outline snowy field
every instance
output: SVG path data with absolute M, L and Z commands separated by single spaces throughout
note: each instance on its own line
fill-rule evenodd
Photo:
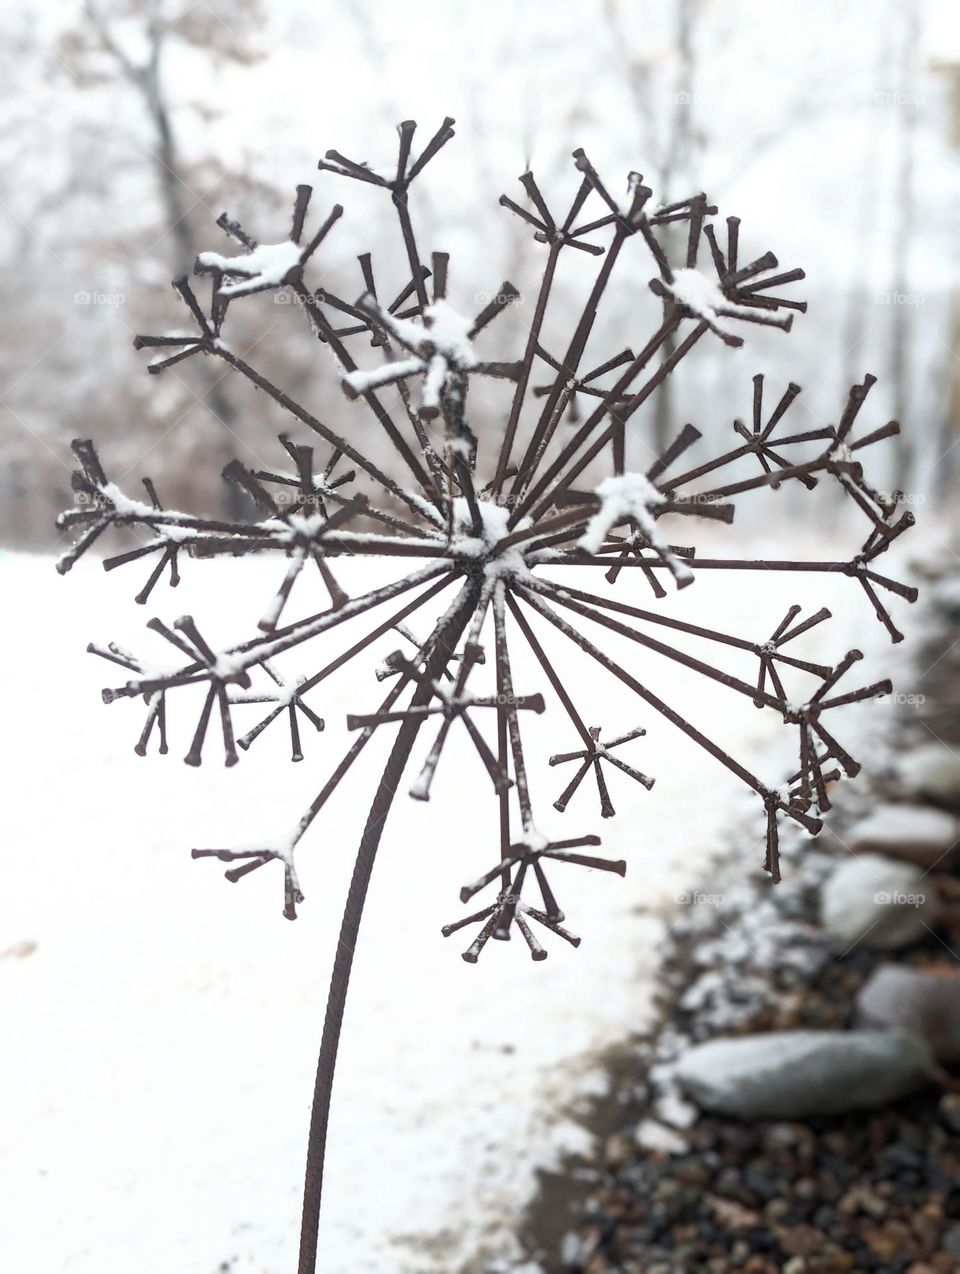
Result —
M 370 794 L 392 736 L 383 729 L 307 836 L 299 860 L 305 899 L 296 924 L 283 920 L 280 872 L 269 867 L 232 886 L 214 861 L 190 861 L 189 847 L 237 843 L 293 824 L 346 747 L 345 712 L 368 710 L 382 695 L 370 652 L 307 700 L 328 722 L 324 734 L 304 733 L 305 762 L 291 766 L 284 723 L 276 724 L 227 772 L 213 727 L 200 771 L 181 764 L 199 708 L 170 699 L 171 755 L 140 760 L 132 751 L 142 723 L 141 703 L 101 704 L 99 690 L 126 678 L 83 649 L 89 639 L 160 653 L 143 621 L 194 613 L 205 636 L 225 642 L 249 637 L 279 574 L 261 562 L 187 563 L 179 591 L 160 586 L 145 609 L 131 602 L 147 571 L 105 573 L 90 559 L 59 580 L 51 559 L 6 555 L 0 559 L 11 654 L 2 665 L 4 803 L 0 957 L 2 1091 L 0 1269 L 22 1274 L 287 1274 L 295 1267 L 305 1133 L 327 980 L 349 871 Z M 515 687 L 548 694 L 548 713 L 526 721 L 533 798 L 542 832 L 601 832 L 604 854 L 628 860 L 627 878 L 557 867 L 554 884 L 581 949 L 550 941 L 550 959 L 535 965 L 518 943 L 490 943 L 476 968 L 459 959 L 469 937 L 441 938 L 440 926 L 465 914 L 457 890 L 490 866 L 496 853 L 495 807 L 488 779 L 469 742 L 443 757 L 430 803 L 399 798 L 387 827 L 362 929 L 335 1088 L 320 1266 L 326 1274 L 452 1274 L 470 1256 L 511 1257 L 511 1234 L 532 1187 L 534 1170 L 583 1133 L 561 1110 L 599 1081 L 598 1051 L 645 1023 L 658 940 L 680 891 L 731 827 L 743 827 L 744 871 L 763 859 L 760 803 L 718 765 L 544 625 L 533 623 L 587 719 L 609 736 L 643 724 L 649 733 L 621 750 L 624 759 L 658 780 L 650 793 L 614 772 L 609 781 L 619 818 L 602 822 L 589 779 L 561 817 L 550 806 L 572 775 L 544 764 L 549 753 L 579 746 L 534 662 L 514 642 Z M 844 578 L 702 573 L 694 586 L 668 600 L 670 613 L 763 641 L 793 603 L 830 606 L 837 618 L 802 637 L 790 652 L 833 662 L 853 643 L 869 654 L 850 684 L 865 684 L 900 662 L 859 590 Z M 701 679 L 654 654 L 628 648 L 629 669 L 771 782 L 781 782 L 795 753 L 792 733 L 724 687 Z M 883 703 L 849 709 L 831 724 L 858 757 L 891 708 Z M 625 572 L 616 595 L 642 606 L 658 606 L 638 572 Z M 754 681 L 755 661 L 721 650 L 721 665 Z M 342 579 L 357 592 L 377 568 L 355 566 Z M 577 571 L 576 585 L 601 591 L 606 584 Z M 382 656 L 403 643 L 387 636 L 373 648 Z M 351 640 L 385 613 L 351 624 Z M 801 553 L 824 558 L 830 550 L 808 541 Z M 239 719 L 241 732 L 259 719 L 253 706 Z M 682 640 L 690 653 L 709 653 L 702 642 Z M 410 622 L 424 636 L 429 616 Z

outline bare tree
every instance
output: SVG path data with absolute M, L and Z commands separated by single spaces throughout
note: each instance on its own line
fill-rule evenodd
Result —
M 897 87 L 895 102 L 898 121 L 895 194 L 893 201 L 893 230 L 891 248 L 890 340 L 889 355 L 894 418 L 902 420 L 907 409 L 910 386 L 910 321 L 906 301 L 909 291 L 909 268 L 915 213 L 915 160 L 918 93 L 916 89 L 920 32 L 920 14 L 917 0 L 906 0 L 901 9 L 902 23 L 899 46 Z M 911 459 L 911 446 L 900 439 L 898 443 L 898 471 L 905 482 L 909 478 Z
M 261 21 L 258 0 L 237 0 L 229 5 L 217 0 L 199 6 L 170 0 L 83 0 L 84 25 L 65 34 L 57 54 L 81 88 L 121 85 L 138 100 L 151 137 L 145 151 L 163 206 L 163 220 L 169 227 L 170 263 L 175 278 L 189 273 L 200 247 L 193 221 L 193 210 L 199 201 L 191 190 L 180 140 L 174 122 L 175 100 L 165 69 L 169 47 L 178 43 L 202 50 L 215 65 L 228 63 L 248 65 L 260 56 L 250 37 Z M 223 428 L 223 465 L 235 458 L 236 411 L 220 376 L 207 376 L 200 396 Z M 243 512 L 242 496 L 233 484 L 224 484 L 225 510 L 233 517 Z
M 881 128 L 871 119 L 867 128 L 866 143 L 859 155 L 858 196 L 854 217 L 849 281 L 842 335 L 844 354 L 844 376 L 855 380 L 864 357 L 866 281 L 869 275 L 881 207 L 881 191 L 883 136 Z M 891 77 L 893 49 L 888 24 L 878 24 L 872 74 L 874 105 L 883 106 Z
M 653 160 L 656 195 L 663 205 L 677 198 L 678 188 L 695 168 L 702 141 L 695 119 L 697 62 L 695 40 L 696 26 L 701 10 L 701 0 L 670 0 L 670 36 L 675 55 L 670 85 L 655 80 L 663 65 L 662 61 L 638 51 L 625 22 L 622 0 L 604 0 L 604 8 L 614 46 L 622 63 L 626 82 L 638 120 L 642 122 L 647 152 Z M 653 420 L 654 448 L 659 451 L 667 444 L 673 417 L 673 388 L 668 378 L 656 400 Z M 675 354 L 676 340 L 672 334 L 663 351 L 664 361 Z M 658 116 L 657 101 L 665 98 L 670 106 L 665 113 Z

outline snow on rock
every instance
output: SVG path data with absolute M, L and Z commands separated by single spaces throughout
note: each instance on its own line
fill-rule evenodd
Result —
M 688 1051 L 679 1061 L 675 1075 L 684 1091 L 704 1109 L 744 1119 L 799 1119 L 881 1106 L 913 1092 L 929 1081 L 934 1064 L 932 1052 L 920 1037 L 904 1032 L 793 1030 L 709 1041 Z
M 657 1116 L 664 1124 L 676 1129 L 683 1129 L 688 1128 L 697 1121 L 698 1113 L 695 1105 L 687 1101 L 673 1088 L 667 1088 L 656 1100 L 654 1108 Z
M 646 1118 L 641 1121 L 636 1131 L 636 1139 L 639 1145 L 648 1150 L 669 1154 L 683 1154 L 688 1148 L 688 1144 L 685 1138 L 673 1129 L 651 1118 Z
M 911 749 L 899 760 L 898 773 L 901 783 L 908 792 L 921 795 L 939 803 L 954 807 L 960 807 L 960 755 L 954 750 L 940 743 L 933 742 Z
M 870 950 L 893 950 L 919 940 L 926 935 L 935 918 L 936 900 L 929 878 L 919 867 L 876 854 L 864 853 L 840 865 L 824 884 L 821 905 L 821 919 L 837 950 L 844 953 L 860 943 Z
M 248 253 L 229 257 L 210 251 L 201 252 L 197 258 L 198 267 L 203 270 L 218 270 L 234 278 L 236 282 L 220 283 L 219 294 L 225 297 L 235 297 L 266 288 L 283 284 L 290 271 L 299 266 L 302 250 L 298 244 L 289 240 L 275 244 L 261 244 Z
M 932 602 L 942 613 L 947 619 L 960 619 L 960 577 L 951 572 L 944 579 L 937 583 L 930 593 Z M 955 556 L 951 552 L 949 562 L 951 566 Z
M 895 964 L 885 964 L 875 969 L 857 995 L 857 1019 L 863 1026 L 871 1028 L 908 1030 L 925 1038 L 939 1060 L 949 1063 L 960 1061 L 960 977 L 954 964 L 944 964 L 923 970 Z
M 854 824 L 844 838 L 854 854 L 870 852 L 908 860 L 928 870 L 938 867 L 944 869 L 957 844 L 960 828 L 956 819 L 947 812 L 931 808 L 890 803 L 877 806 L 865 818 Z

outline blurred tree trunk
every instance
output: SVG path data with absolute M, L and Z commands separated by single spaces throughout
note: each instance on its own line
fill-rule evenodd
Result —
M 940 406 L 941 415 L 936 443 L 936 460 L 932 476 L 933 494 L 942 498 L 951 492 L 960 457 L 960 362 L 955 352 L 960 350 L 960 246 L 955 236 L 952 244 L 947 275 L 951 288 L 948 343 L 945 352 L 945 384 Z M 947 78 L 948 88 L 947 110 L 948 143 L 955 152 L 960 150 L 960 61 L 934 63 L 933 69 Z
M 891 289 L 890 356 L 893 413 L 895 420 L 904 421 L 909 401 L 911 360 L 910 356 L 911 308 L 906 304 L 909 291 L 909 267 L 915 211 L 915 184 L 914 180 L 917 118 L 916 91 L 920 26 L 919 0 L 904 0 L 902 31 L 899 50 L 896 104 L 898 117 L 896 178 L 893 202 L 893 238 L 891 246 Z M 912 474 L 914 454 L 911 431 L 905 430 L 897 437 L 897 471 L 899 478 L 908 488 Z
M 651 104 L 654 98 L 651 61 L 641 53 L 633 51 L 633 43 L 624 23 L 623 0 L 605 0 L 605 10 L 612 40 L 624 61 L 627 82 L 649 151 L 654 157 L 655 171 L 651 178 L 656 202 L 663 204 L 675 200 L 678 181 L 690 181 L 699 139 L 694 117 L 697 62 L 694 38 L 702 0 L 673 0 L 671 13 L 672 41 L 676 57 L 676 67 L 672 87 L 672 105 L 664 135 L 659 140 Z M 654 399 L 653 448 L 657 455 L 666 447 L 674 427 L 674 402 L 671 381 L 669 377 L 659 387 Z M 683 238 L 682 222 L 680 230 L 670 224 L 663 229 L 669 256 L 672 238 L 678 244 Z M 675 352 L 677 337 L 672 333 L 663 346 L 663 360 Z
M 842 326 L 843 358 L 843 388 L 861 380 L 865 372 L 864 359 L 867 353 L 864 344 L 868 329 L 864 319 L 870 297 L 867 280 L 871 278 L 872 258 L 876 243 L 878 220 L 883 195 L 880 179 L 883 174 L 883 131 L 872 118 L 868 120 L 866 144 L 859 158 L 858 203 L 854 218 L 852 241 L 853 246 L 846 314 Z M 880 104 L 892 80 L 892 52 L 887 25 L 880 23 L 877 34 L 877 47 L 873 59 L 871 79 L 874 100 Z M 873 295 L 874 313 L 877 298 Z
M 176 25 L 160 18 L 154 6 L 145 6 L 143 21 L 145 38 L 148 51 L 146 61 L 140 64 L 134 62 L 114 37 L 108 19 L 101 10 L 88 0 L 86 13 L 100 47 L 112 60 L 121 76 L 139 95 L 152 133 L 153 145 L 147 148 L 164 209 L 165 229 L 172 245 L 170 260 L 174 278 L 191 273 L 199 247 L 191 217 L 191 209 L 198 200 L 194 197 L 188 202 L 189 187 L 184 179 L 185 170 L 162 80 L 162 66 L 166 38 Z M 221 427 L 221 454 L 224 467 L 236 456 L 235 435 L 237 414 L 223 382 L 223 372 L 201 372 L 206 385 L 196 398 L 211 411 Z M 247 503 L 236 484 L 224 482 L 222 491 L 224 515 L 238 520 L 248 512 Z
M 180 176 L 182 169 L 169 109 L 161 88 L 160 77 L 160 39 L 157 38 L 152 48 L 150 61 L 141 83 L 141 91 L 157 141 L 154 170 L 162 195 L 174 248 L 173 257 L 174 277 L 191 272 L 199 248 L 185 196 L 186 187 Z M 223 428 L 222 452 L 224 467 L 236 456 L 235 437 L 237 414 L 223 382 L 223 372 L 203 373 L 208 386 L 199 395 Z M 233 483 L 225 483 L 222 491 L 225 515 L 234 520 L 243 517 L 247 511 L 240 489 Z
M 660 176 L 660 203 L 670 203 L 675 197 L 675 186 L 678 173 L 685 180 L 689 180 L 694 158 L 695 140 L 693 113 L 696 68 L 693 35 L 699 0 L 676 0 L 675 31 L 678 65 L 675 83 L 675 101 L 670 132 L 662 156 Z M 654 449 L 658 455 L 665 449 L 675 428 L 673 419 L 674 399 L 671 378 L 667 377 L 656 396 L 654 419 Z M 663 346 L 663 360 L 669 359 L 676 351 L 677 333 L 672 331 Z

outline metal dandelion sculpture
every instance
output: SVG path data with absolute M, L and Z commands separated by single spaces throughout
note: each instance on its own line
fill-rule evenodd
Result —
M 224 860 L 231 882 L 264 868 L 282 873 L 284 914 L 292 920 L 303 898 L 296 869 L 300 846 L 324 805 L 378 730 L 393 730 L 393 746 L 376 786 L 357 854 L 330 986 L 310 1127 L 299 1271 L 315 1271 L 324 1148 L 339 1033 L 364 900 L 386 819 L 423 726 L 431 738 L 408 792 L 427 801 L 451 733 L 467 731 L 499 805 L 499 844 L 491 847 L 489 870 L 460 893 L 483 904 L 442 931 L 470 930 L 463 960 L 476 962 L 489 940 L 515 938 L 539 961 L 556 938 L 578 947 L 561 908 L 576 866 L 623 874 L 626 864 L 595 855 L 596 834 L 548 839 L 530 797 L 523 720 L 550 705 L 569 723 L 572 748 L 549 759 L 560 767 L 553 809 L 585 812 L 595 782 L 603 818 L 615 814 L 606 779 L 617 770 L 648 789 L 655 781 L 629 762 L 644 745 L 629 746 L 660 716 L 699 745 L 755 792 L 766 818 L 766 870 L 778 880 L 778 824 L 785 817 L 814 834 L 829 803 L 828 783 L 859 768 L 829 727 L 830 709 L 887 692 L 889 682 L 849 687 L 857 650 L 826 667 L 791 655 L 792 640 L 829 617 L 792 606 L 769 635 L 742 636 L 691 624 L 637 604 L 635 583 L 657 601 L 705 571 L 841 573 L 857 582 L 894 641 L 901 639 L 884 603 L 885 592 L 914 601 L 915 590 L 877 571 L 875 562 L 914 521 L 899 492 L 885 494 L 868 483 L 860 459 L 866 448 L 898 431 L 895 421 L 859 434 L 854 429 L 874 377 L 853 386 L 836 424 L 793 432 L 782 423 L 800 389 L 792 383 L 772 406 L 760 374 L 754 378 L 751 427 L 736 421 L 736 445 L 703 459 L 701 433 L 688 423 L 642 472 L 628 470 L 626 438 L 633 416 L 704 337 L 739 347 L 749 323 L 787 330 L 805 303 L 778 295 L 804 272 L 780 269 L 772 252 L 743 261 L 734 216 L 718 236 L 706 195 L 659 207 L 637 173 L 630 173 L 624 198 L 615 197 L 582 150 L 575 151 L 576 189 L 565 213 L 553 213 L 531 172 L 520 178 L 528 206 L 500 198 L 542 244 L 543 266 L 521 349 L 496 358 L 496 319 L 520 294 L 505 281 L 479 313 L 463 316 L 447 299 L 448 256 L 435 251 L 426 266 L 407 205 L 409 189 L 454 133 L 448 118 L 414 160 L 414 122 L 400 124 L 397 165 L 376 170 L 329 150 L 320 169 L 382 189 L 398 216 L 409 281 L 388 305 L 379 300 L 370 255 L 359 257 L 364 291 L 355 302 L 312 288 L 307 274 L 343 211 L 338 204 L 308 233 L 311 187 L 297 187 L 289 239 L 261 244 L 225 213 L 216 223 L 237 245 L 233 254 L 201 253 L 195 273 L 210 277 L 210 302 L 205 306 L 184 276 L 173 283 L 196 328 L 188 335 L 137 336 L 136 346 L 155 351 L 152 374 L 199 354 L 223 363 L 275 401 L 312 445 L 280 435 L 284 458 L 276 471 L 252 471 L 233 461 L 224 472 L 257 506 L 253 522 L 214 520 L 165 509 L 147 480 L 145 502 L 125 495 L 109 480 L 91 441 L 76 441 L 75 506 L 60 517 L 78 536 L 58 566 L 64 572 L 109 528 L 137 528 L 146 542 L 104 562 L 107 569 L 145 559 L 153 568 L 136 601 L 145 603 L 166 569 L 174 586 L 184 557 L 275 553 L 283 577 L 248 641 L 216 652 L 191 617 L 149 623 L 174 649 L 177 666 L 158 672 L 114 644 L 90 649 L 124 669 L 125 677 L 104 699 L 143 698 L 147 719 L 135 751 L 168 750 L 168 710 L 183 686 L 203 687 L 202 707 L 184 760 L 199 766 L 217 717 L 226 764 L 231 766 L 277 718 L 286 719 L 293 761 L 302 759 L 305 735 L 324 729 L 319 683 L 388 634 L 401 647 L 374 671 L 387 690 L 381 702 L 346 719 L 350 745 L 292 831 L 251 847 L 194 848 L 193 857 Z M 732 521 L 735 497 L 754 490 L 817 485 L 818 475 L 838 484 L 867 520 L 867 536 L 848 560 L 810 561 L 709 558 L 665 538 L 660 519 L 681 514 L 688 539 L 702 520 Z M 771 787 L 585 634 L 582 620 L 723 684 L 799 731 L 798 768 L 785 785 Z M 322 421 L 231 350 L 222 336 L 231 308 L 257 293 L 280 289 L 291 295 L 336 365 L 346 399 L 361 401 L 373 416 L 359 428 L 359 405 L 345 405 L 339 430 Z M 639 352 L 624 350 L 584 370 L 585 353 L 615 265 L 632 240 L 650 262 L 663 319 Z M 643 705 L 645 725 L 613 739 L 586 721 L 540 639 L 550 628 L 622 683 Z M 591 289 L 564 348 L 545 348 L 544 323 L 559 263 L 570 253 L 598 258 Z M 501 430 L 478 439 L 468 423 L 468 389 L 475 376 L 505 381 L 509 403 Z M 336 578 L 337 559 L 360 554 L 398 560 L 396 578 L 352 597 Z M 672 646 L 675 632 L 755 656 L 758 677 L 751 683 Z M 322 666 L 289 680 L 274 661 L 342 626 L 345 649 Z M 317 570 L 324 593 L 319 612 L 285 624 L 284 611 L 299 580 Z M 512 650 L 517 642 L 532 652 L 544 683 L 514 687 Z M 430 631 L 416 636 L 406 622 L 444 592 L 445 607 Z M 560 566 L 582 568 L 594 592 L 554 582 Z M 256 703 L 263 715 L 239 736 L 234 721 Z M 722 472 L 752 457 L 755 471 L 729 482 Z M 353 622 L 376 609 L 377 625 L 360 637 Z M 800 674 L 809 688 L 790 698 L 783 682 Z M 478 693 L 480 665 L 495 682 L 495 693 Z M 374 460 L 392 448 L 391 473 Z M 579 484 L 589 467 L 602 481 Z

